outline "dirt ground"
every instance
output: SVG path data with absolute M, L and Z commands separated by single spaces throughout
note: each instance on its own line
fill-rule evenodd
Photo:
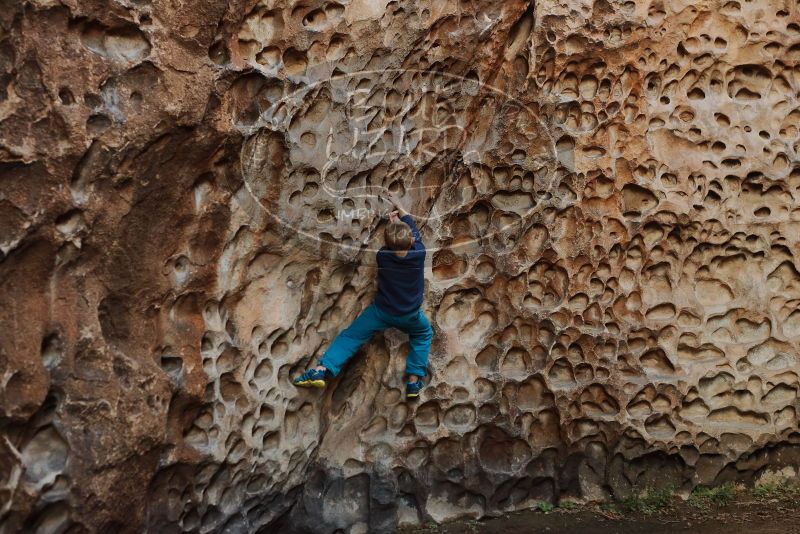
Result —
M 654 506 L 626 505 L 605 506 L 577 505 L 567 510 L 558 507 L 548 511 L 526 511 L 491 519 L 459 521 L 443 525 L 430 524 L 419 528 L 400 531 L 405 534 L 595 534 L 800 534 L 800 492 L 780 492 L 757 496 L 749 492 L 738 491 L 728 499 L 716 499 L 691 498 L 686 502 L 675 497 Z

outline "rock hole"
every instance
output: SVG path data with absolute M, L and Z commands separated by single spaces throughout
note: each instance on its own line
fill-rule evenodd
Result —
M 106 116 L 101 114 L 97 114 L 89 117 L 86 124 L 87 133 L 91 136 L 94 137 L 99 135 L 106 131 L 111 125 L 111 120 Z
M 293 76 L 299 76 L 305 73 L 308 62 L 306 55 L 304 52 L 292 48 L 288 48 L 283 55 L 283 61 L 284 67 L 288 75 Z
M 208 52 L 208 56 L 210 60 L 214 63 L 218 65 L 223 65 L 227 64 L 230 60 L 230 56 L 228 50 L 223 41 L 217 41 L 210 46 Z
M 59 98 L 62 104 L 67 106 L 72 105 L 76 102 L 73 94 L 69 88 L 64 87 L 59 90 Z
M 41 348 L 41 352 L 43 363 L 46 368 L 51 370 L 57 366 L 62 360 L 64 353 L 64 344 L 59 334 L 54 333 L 45 337 L 42 342 Z

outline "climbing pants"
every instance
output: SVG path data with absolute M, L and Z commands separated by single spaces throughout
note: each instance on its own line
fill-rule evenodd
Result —
M 361 346 L 365 343 L 377 332 L 382 331 L 390 327 L 394 327 L 408 334 L 410 339 L 410 348 L 406 361 L 406 374 L 424 377 L 426 374 L 429 350 L 433 336 L 433 330 L 428 320 L 420 308 L 404 316 L 394 316 L 382 311 L 376 305 L 371 304 L 344 330 L 338 335 L 323 356 L 319 363 L 326 368 L 334 376 L 338 375 L 342 368 Z

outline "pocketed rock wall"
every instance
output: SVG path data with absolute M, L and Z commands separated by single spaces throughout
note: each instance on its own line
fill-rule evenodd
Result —
M 0 532 L 390 532 L 399 525 L 500 513 L 566 497 L 605 500 L 650 487 L 690 488 L 758 477 L 800 463 L 798 424 L 799 250 L 800 7 L 794 2 L 774 0 L 687 1 L 305 0 L 0 0 Z M 404 401 L 402 372 L 407 339 L 395 330 L 377 336 L 326 391 L 298 391 L 289 383 L 372 298 L 385 190 L 400 191 L 419 220 L 429 252 L 425 309 L 435 328 L 430 383 L 417 404 Z

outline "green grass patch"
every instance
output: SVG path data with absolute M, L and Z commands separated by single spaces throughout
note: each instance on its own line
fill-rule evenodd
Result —
M 580 504 L 574 501 L 566 500 L 562 501 L 560 501 L 558 507 L 569 511 L 577 509 L 580 505 Z
M 553 511 L 555 507 L 554 506 L 554 505 L 548 502 L 542 501 L 540 501 L 535 504 L 535 509 L 545 514 Z
M 708 488 L 706 487 L 699 487 L 694 490 L 687 501 L 690 506 L 703 510 L 709 510 L 713 507 L 720 507 L 729 504 L 733 499 L 736 493 L 736 490 L 733 484 L 729 483 L 721 486 Z
M 674 500 L 674 488 L 663 488 L 661 489 L 646 489 L 644 492 L 630 496 L 619 503 L 619 509 L 626 513 L 639 513 L 647 515 L 651 515 L 671 507 Z
M 780 482 L 771 482 L 755 486 L 752 491 L 753 496 L 760 500 L 786 500 L 798 498 L 800 495 L 800 487 L 795 483 L 791 483 L 788 481 L 782 481 Z

